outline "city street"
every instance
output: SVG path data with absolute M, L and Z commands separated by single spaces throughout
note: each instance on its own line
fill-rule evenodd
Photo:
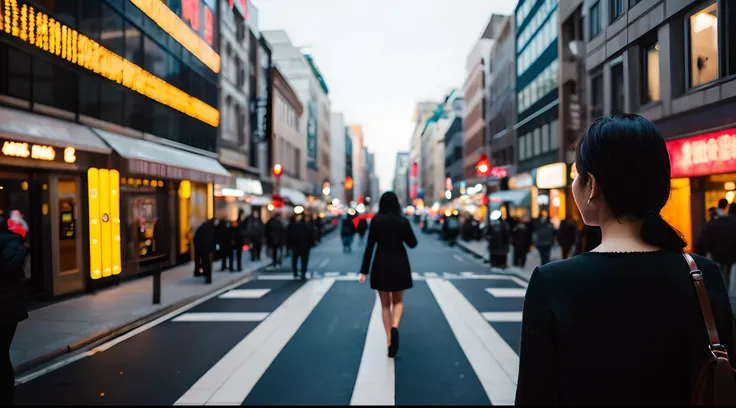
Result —
M 418 247 L 409 251 L 415 286 L 405 294 L 405 311 L 400 330 L 401 336 L 400 351 L 395 359 L 388 359 L 377 294 L 357 279 L 364 248 L 356 236 L 351 254 L 343 254 L 338 233 L 331 233 L 311 252 L 309 281 L 294 280 L 289 267 L 267 269 L 241 283 L 226 288 L 111 341 L 57 363 L 41 371 L 26 373 L 17 379 L 16 403 L 20 405 L 92 404 L 229 405 L 454 405 L 513 404 L 517 374 L 521 311 L 527 282 L 513 275 L 491 273 L 487 265 L 469 255 L 417 230 Z

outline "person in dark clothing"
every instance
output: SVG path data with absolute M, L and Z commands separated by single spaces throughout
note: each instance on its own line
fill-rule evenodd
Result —
M 729 287 L 731 275 L 731 270 L 736 261 L 736 216 L 730 215 L 722 215 L 710 221 L 704 226 L 693 247 L 694 252 L 702 256 L 706 256 L 709 252 L 713 261 L 719 266 L 727 288 Z
M 259 215 L 251 213 L 246 219 L 243 231 L 246 240 L 250 246 L 251 261 L 258 261 L 261 259 L 263 236 L 265 227 Z
M 569 405 L 592 406 L 602 405 L 675 406 L 689 405 L 701 366 L 712 353 L 703 314 L 693 282 L 699 276 L 704 280 L 722 346 L 733 353 L 732 314 L 727 292 L 718 268 L 713 262 L 697 255 L 692 256 L 702 274 L 691 276 L 691 269 L 682 251 L 687 245 L 680 234 L 659 215 L 670 195 L 670 163 L 665 141 L 651 122 L 637 115 L 616 113 L 596 120 L 577 143 L 576 160 L 577 175 L 570 187 L 585 224 L 601 227 L 603 240 L 593 251 L 536 268 L 528 285 L 523 309 L 516 405 Z
M 222 218 L 217 227 L 217 241 L 220 248 L 219 252 L 222 260 L 221 268 L 220 272 L 227 270 L 233 271 L 233 235 L 231 222 L 226 218 Z
M 567 218 L 561 221 L 558 231 L 558 242 L 561 248 L 562 255 L 562 259 L 568 259 L 571 255 L 571 250 L 576 241 L 578 233 L 577 228 L 577 224 L 574 220 Z
M 286 241 L 285 237 L 286 233 L 280 213 L 274 213 L 273 217 L 267 222 L 265 229 L 267 246 L 271 252 L 273 260 L 273 266 L 280 266 L 281 264 L 280 250 L 282 246 Z
M 20 235 L 9 230 L 7 220 L 4 216 L 0 215 L 0 307 L 2 311 L 0 318 L 0 339 L 3 355 L 0 365 L 0 406 L 12 406 L 14 402 L 14 395 L 15 377 L 13 365 L 10 356 L 10 348 L 18 323 L 28 318 L 24 300 L 23 284 L 24 280 L 24 269 L 27 254 L 24 244 L 24 238 Z
M 541 261 L 541 265 L 544 265 L 550 262 L 550 257 L 551 249 L 554 244 L 555 230 L 548 218 L 541 219 L 534 233 L 534 243 L 540 254 Z
M 315 243 L 315 233 L 313 227 L 306 223 L 305 216 L 300 216 L 297 221 L 291 224 L 287 232 L 289 242 L 293 252 L 292 259 L 292 266 L 294 277 L 298 277 L 298 271 L 297 266 L 300 259 L 301 261 L 301 279 L 306 279 L 306 275 L 309 257 L 310 252 Z
M 404 309 L 403 296 L 405 290 L 410 289 L 413 285 L 410 266 L 405 244 L 411 248 L 416 247 L 417 241 L 410 223 L 401 213 L 401 208 L 396 194 L 389 191 L 382 195 L 379 204 L 379 211 L 372 220 L 368 236 L 368 240 L 361 268 L 360 283 L 364 283 L 370 270 L 371 274 L 370 288 L 378 291 L 382 308 L 382 318 L 387 337 L 388 353 L 389 357 L 394 357 L 398 351 L 399 345 L 399 326 Z M 374 250 L 377 245 L 374 257 Z
M 341 222 L 341 237 L 343 245 L 343 252 L 348 253 L 352 251 L 352 243 L 353 239 L 356 229 L 352 221 L 349 216 L 345 215 Z
M 729 204 L 727 199 L 723 198 L 721 198 L 718 203 L 718 209 L 717 207 L 718 216 L 720 217 L 728 215 L 728 208 Z
M 364 242 L 365 235 L 367 231 L 368 227 L 368 223 L 366 219 L 364 217 L 360 217 L 357 227 L 357 232 L 360 238 L 360 243 L 363 244 Z
M 244 211 L 241 209 L 238 214 L 238 217 L 236 222 L 231 229 L 233 237 L 234 250 L 235 262 L 237 266 L 236 270 L 239 272 L 242 271 L 242 262 L 243 248 L 246 242 L 246 237 L 244 233 L 247 218 Z
M 312 224 L 315 232 L 316 238 L 316 243 L 322 242 L 321 241 L 323 229 L 323 225 L 322 220 L 319 216 L 315 214 L 312 220 Z
M 527 254 L 529 253 L 531 244 L 531 234 L 529 233 L 530 223 L 525 221 L 524 219 L 520 219 L 511 232 L 511 239 L 514 252 L 514 266 L 524 268 L 526 263 Z
M 201 224 L 196 230 L 193 238 L 195 258 L 194 262 L 195 266 L 194 277 L 205 276 L 207 283 L 212 283 L 212 264 L 216 247 L 215 242 L 216 230 L 219 220 L 214 219 L 210 219 Z
M 487 230 L 489 248 L 490 262 L 491 267 L 495 267 L 506 268 L 508 265 L 508 258 L 509 247 L 511 243 L 511 231 L 507 222 L 504 219 L 500 218 L 497 220 L 492 220 Z

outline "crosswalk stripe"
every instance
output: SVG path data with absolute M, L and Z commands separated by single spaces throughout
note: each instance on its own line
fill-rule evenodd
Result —
M 482 314 L 485 319 L 490 322 L 522 322 L 522 312 L 484 312 Z
M 473 276 L 476 274 L 472 272 L 461 272 L 461 275 L 464 276 Z
M 270 365 L 334 283 L 335 279 L 324 279 L 320 280 L 312 280 L 302 286 L 212 367 L 187 391 L 176 401 L 175 405 L 224 405 L 241 404 Z
M 457 275 L 452 273 L 444 272 L 443 271 L 443 276 L 446 277 L 456 277 Z
M 456 338 L 493 405 L 513 405 L 518 375 L 518 357 L 514 351 L 451 282 L 439 279 L 428 279 L 427 282 L 435 298 L 443 312 Z
M 461 262 L 464 262 L 464 260 L 460 255 L 456 254 L 454 254 L 455 259 L 456 259 Z
M 526 288 L 486 288 L 486 291 L 495 297 L 502 298 L 512 298 L 525 297 L 526 292 Z
M 269 293 L 271 289 L 235 289 L 224 293 L 218 297 L 224 299 L 257 299 L 262 297 Z
M 268 274 L 266 275 L 259 275 L 258 278 L 260 280 L 292 280 L 294 279 L 293 274 Z
M 429 277 L 436 277 L 438 276 L 437 273 L 433 272 L 426 272 L 425 271 L 424 276 Z
M 268 317 L 269 313 L 252 313 L 248 312 L 238 313 L 235 312 L 229 313 L 209 312 L 207 313 L 186 313 L 178 316 L 171 320 L 174 322 L 259 322 Z
M 323 275 L 323 276 L 328 277 L 335 277 L 340 275 L 340 272 L 325 272 Z
M 345 275 L 351 277 L 358 276 L 358 273 L 356 272 L 349 272 Z
M 377 294 L 374 306 L 372 311 L 361 361 L 351 399 L 350 405 L 395 405 L 395 376 L 394 359 L 386 358 L 386 333 L 383 326 L 380 299 Z
M 421 275 L 417 272 L 412 272 L 412 276 L 415 280 L 416 279 L 420 278 Z

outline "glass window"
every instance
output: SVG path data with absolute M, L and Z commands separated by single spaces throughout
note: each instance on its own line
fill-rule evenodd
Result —
M 611 112 L 623 112 L 625 109 L 624 105 L 625 101 L 625 93 L 624 76 L 623 63 L 618 63 L 611 66 Z
M 629 8 L 632 8 L 640 2 L 642 1 L 640 0 L 629 0 Z
M 125 24 L 126 29 L 125 32 L 125 52 L 124 57 L 135 64 L 142 67 L 144 63 L 142 39 L 142 32 L 130 23 L 126 21 Z
M 622 15 L 624 10 L 624 0 L 610 0 L 610 21 L 612 22 Z
M 527 159 L 531 158 L 533 157 L 532 148 L 532 135 L 533 134 L 529 133 L 526 136 L 526 152 L 525 154 Z
M 541 137 L 542 137 L 541 150 L 542 153 L 546 153 L 550 148 L 550 139 L 549 124 L 545 124 L 542 126 L 542 130 Z
M 95 118 L 100 118 L 100 88 L 98 80 L 88 75 L 82 75 L 79 79 L 79 114 Z
M 101 82 L 100 105 L 100 119 L 114 123 L 123 125 L 124 99 L 124 94 L 125 88 L 111 81 L 105 80 Z
M 600 11 L 600 3 L 596 2 L 590 9 L 589 17 L 590 21 L 590 37 L 591 39 L 595 37 L 600 34 L 601 30 Z
M 558 124 L 559 124 L 558 120 L 555 120 L 551 122 L 550 127 L 550 150 L 553 150 L 558 148 L 559 147 Z
M 92 1 L 93 2 L 88 2 L 79 10 L 80 16 L 79 26 L 80 32 L 86 35 L 99 43 L 100 39 L 101 22 L 100 15 L 100 2 Z
M 0 44 L 0 61 L 3 61 L 0 65 L 0 82 L 2 85 L 0 91 L 10 96 L 29 101 L 31 100 L 31 57 L 25 53 L 7 45 Z
M 143 22 L 143 15 L 140 9 L 132 2 L 127 2 L 126 0 L 125 5 L 125 13 L 128 18 L 129 19 L 134 22 L 140 26 L 142 26 Z
M 591 119 L 594 120 L 602 116 L 604 111 L 603 104 L 603 77 L 602 72 L 598 72 L 598 73 L 591 75 L 591 107 L 590 105 L 591 113 Z
M 534 135 L 534 155 L 536 156 L 540 154 L 541 152 L 541 132 L 539 128 L 536 128 L 533 133 Z
M 101 6 L 102 12 L 101 35 L 100 44 L 117 55 L 124 55 L 125 48 L 124 33 L 124 26 L 123 19 L 115 10 L 104 4 Z
M 718 41 L 718 32 L 717 3 L 714 3 L 694 14 L 689 19 L 690 43 L 690 82 L 691 86 L 697 86 L 714 80 L 718 78 L 718 50 L 719 46 Z
M 644 98 L 643 102 L 646 103 L 652 101 L 660 100 L 660 65 L 659 54 L 660 48 L 658 42 L 646 48 L 645 70 L 646 76 Z
M 518 157 L 519 161 L 521 161 L 525 159 L 525 135 L 523 135 L 519 137 L 517 150 L 518 150 Z
M 71 112 L 76 112 L 77 97 L 76 99 L 77 87 L 76 81 L 78 77 L 70 71 L 55 65 L 50 64 L 39 58 L 35 58 L 33 62 L 33 84 L 34 102 L 57 108 Z
M 145 35 L 144 40 L 144 69 L 156 76 L 160 78 L 165 78 L 167 75 L 167 69 L 166 52 L 156 43 L 149 37 Z

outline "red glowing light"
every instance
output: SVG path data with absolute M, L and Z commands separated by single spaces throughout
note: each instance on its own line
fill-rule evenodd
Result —
M 347 176 L 345 180 L 345 188 L 349 190 L 352 189 L 353 185 L 353 181 L 352 177 L 348 176 Z
M 478 162 L 476 166 L 476 171 L 478 175 L 478 176 L 487 177 L 490 173 L 491 165 L 490 167 L 490 162 L 487 155 L 485 154 L 481 154 L 481 155 Z
M 199 0 L 182 0 L 182 17 L 184 21 L 189 21 L 190 25 L 194 31 L 199 31 L 200 25 L 200 5 Z
M 506 168 L 502 167 L 496 167 L 492 168 L 490 173 L 492 177 L 497 178 L 495 179 L 500 179 L 504 178 L 508 176 L 508 171 Z
M 213 37 L 214 21 L 212 12 L 208 7 L 204 7 L 204 18 L 205 26 L 204 37 L 206 41 L 209 45 L 213 45 Z
M 273 166 L 272 172 L 274 176 L 279 177 L 283 174 L 283 169 L 281 165 L 279 164 L 277 164 Z

